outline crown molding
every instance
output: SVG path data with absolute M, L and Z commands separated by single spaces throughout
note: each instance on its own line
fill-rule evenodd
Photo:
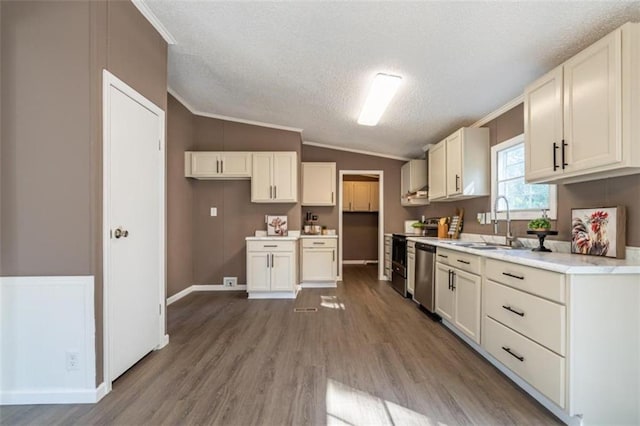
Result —
M 133 4 L 140 12 L 149 22 L 169 45 L 176 45 L 177 43 L 176 39 L 172 35 L 160 21 L 147 5 L 144 0 L 131 0 Z
M 479 127 L 483 126 L 496 118 L 524 102 L 524 93 L 515 98 L 496 110 L 490 113 L 468 127 Z
M 193 114 L 199 116 L 246 124 L 294 132 L 300 133 L 304 132 L 302 128 L 298 128 L 269 123 L 244 119 L 228 116 L 203 112 L 197 110 L 193 107 L 172 88 L 168 86 L 167 91 Z
M 387 154 L 379 153 L 363 150 L 348 148 L 332 145 L 325 144 L 309 141 L 303 141 L 302 144 L 305 145 L 334 150 L 349 152 L 366 155 L 397 160 L 406 161 L 412 160 L 410 158 L 398 156 Z

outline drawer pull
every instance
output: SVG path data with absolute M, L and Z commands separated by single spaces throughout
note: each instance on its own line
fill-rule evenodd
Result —
M 524 276 L 520 276 L 506 272 L 503 272 L 502 275 L 503 275 L 514 278 L 521 280 L 525 279 L 524 278 Z
M 324 242 L 313 242 L 314 245 L 323 245 L 326 243 Z
M 515 310 L 508 305 L 502 305 L 503 308 L 513 313 L 522 317 L 526 316 L 524 312 L 520 312 L 516 310 Z
M 437 255 L 439 256 L 437 257 L 448 258 L 448 256 L 440 254 Z
M 468 261 L 457 259 L 457 262 L 462 263 L 468 265 L 471 263 Z
M 522 356 L 520 356 L 511 351 L 512 350 L 508 347 L 502 346 L 502 349 L 517 359 L 522 362 L 524 362 L 524 357 Z
M 275 248 L 279 246 L 276 245 L 263 245 L 264 248 Z

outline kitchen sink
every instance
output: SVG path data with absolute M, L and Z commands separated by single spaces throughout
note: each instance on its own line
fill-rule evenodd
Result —
M 507 245 L 495 243 L 477 242 L 462 242 L 454 241 L 456 242 L 451 241 L 445 243 L 451 245 L 470 248 L 478 250 L 513 250 L 524 249 L 525 247 L 519 248 L 521 247 L 512 247 Z

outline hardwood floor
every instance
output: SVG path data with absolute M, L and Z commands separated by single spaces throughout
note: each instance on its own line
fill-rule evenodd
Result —
M 96 405 L 0 406 L 0 424 L 153 424 L 290 425 L 315 424 L 358 425 L 457 424 L 561 424 L 556 418 L 449 331 L 420 312 L 413 303 L 400 297 L 387 283 L 376 281 L 376 268 L 371 266 L 345 266 L 344 283 L 337 289 L 304 289 L 296 300 L 246 300 L 246 293 L 194 293 L 170 306 L 168 311 L 170 344 L 160 351 L 152 353 L 117 380 L 111 393 Z M 317 307 L 318 312 L 294 313 L 293 307 Z

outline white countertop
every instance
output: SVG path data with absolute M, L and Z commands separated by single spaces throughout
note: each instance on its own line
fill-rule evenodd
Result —
M 324 234 L 326 235 L 318 234 L 315 235 L 311 234 L 302 234 L 304 235 L 300 235 L 301 240 L 302 239 L 315 238 L 332 238 L 337 239 L 338 237 L 338 235 L 332 235 Z
M 640 274 L 640 261 L 624 260 L 601 257 L 581 255 L 567 253 L 545 252 L 533 252 L 530 248 L 518 249 L 510 249 L 480 250 L 468 247 L 464 247 L 449 243 L 445 240 L 431 237 L 407 237 L 409 241 L 428 243 L 438 247 L 469 253 L 487 258 L 501 260 L 566 274 Z
M 301 237 L 298 235 L 292 235 L 288 236 L 259 236 L 261 237 L 255 236 L 249 236 L 244 239 L 247 241 L 296 241 Z

